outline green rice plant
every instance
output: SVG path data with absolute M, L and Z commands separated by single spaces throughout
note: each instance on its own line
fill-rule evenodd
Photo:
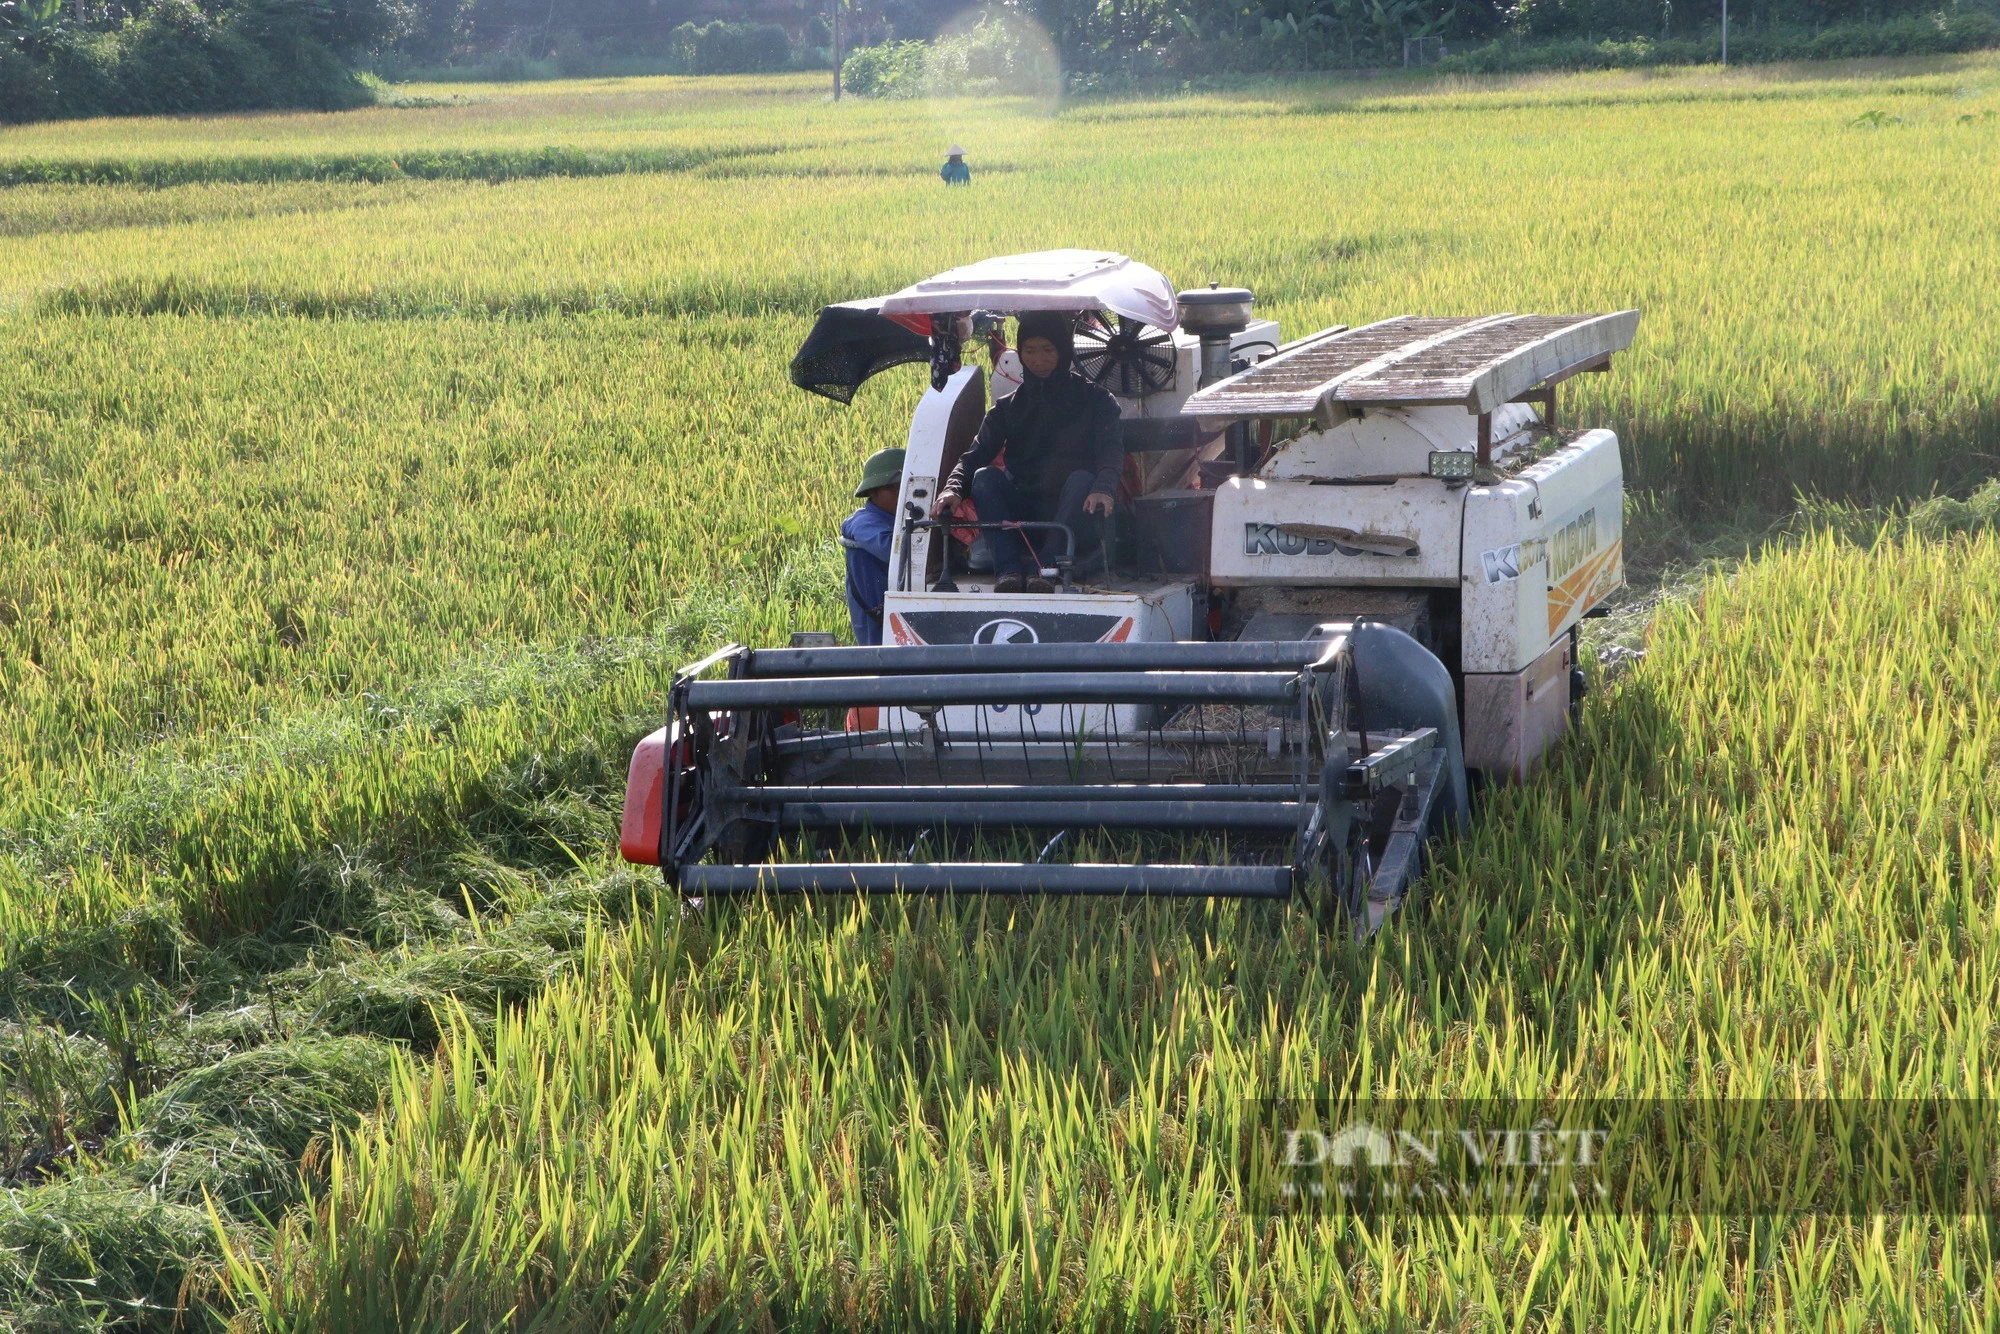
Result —
M 270 213 L 293 214 L 373 206 L 423 192 L 425 183 L 411 182 L 399 189 L 338 183 L 310 182 L 291 184 L 261 182 L 246 184 L 201 184 L 145 190 L 112 190 L 78 185 L 16 186 L 7 190 L 5 208 L 0 210 L 0 235 L 25 236 L 56 232 L 95 232 L 129 226 L 151 227 L 251 217 Z
M 212 1214 L 198 1207 L 172 1203 L 104 1176 L 76 1176 L 50 1185 L 0 1192 L 0 1317 L 23 1334 L 68 1334 L 79 1330 L 151 1328 L 213 1329 L 221 1326 L 195 1295 L 210 1279 L 221 1256 Z
M 56 1168 L 96 1135 L 114 1109 L 117 1065 L 106 1045 L 89 1034 L 67 1032 L 34 1016 L 25 1021 L 0 1024 L 0 1178 L 33 1180 Z
M 408 180 L 449 180 L 493 183 L 550 176 L 585 177 L 637 172 L 676 173 L 732 158 L 729 149 L 702 149 L 608 152 L 546 147 L 522 150 L 440 150 L 377 154 L 362 153 L 264 158 L 49 161 L 23 158 L 0 167 L 0 187 L 59 184 L 165 186 L 219 182 L 275 183 L 301 181 L 380 183 Z
M 525 180 L 417 199 L 304 228 L 280 218 L 217 229 L 39 237 L 0 264 L 0 296 L 44 312 L 366 315 L 604 311 L 804 317 L 820 302 L 891 286 L 965 255 L 1039 245 L 1078 194 L 1120 199 L 1068 240 L 1126 248 L 1188 282 L 1222 274 L 1246 283 L 1294 330 L 1418 309 L 1642 306 L 1641 341 L 1617 376 L 1580 388 L 1580 410 L 1625 432 L 1640 483 L 1678 488 L 1691 503 L 1752 492 L 1782 502 L 1796 489 L 1885 497 L 1971 483 L 1996 432 L 1981 377 L 1993 335 L 1962 295 L 1987 258 L 1980 183 L 1992 169 L 1993 138 L 1966 132 L 1957 118 L 1993 99 L 1990 56 L 1921 76 L 1784 82 L 1771 75 L 1573 78 L 1423 97 L 1255 89 L 1236 97 L 1089 104 L 1051 119 L 1007 103 L 982 116 L 978 189 L 950 195 L 934 187 L 937 123 L 889 106 L 819 106 L 807 85 L 778 82 L 759 100 L 642 79 L 617 95 L 487 93 L 470 106 L 358 113 L 357 118 L 257 118 L 212 134 L 143 126 L 123 149 L 138 170 L 169 163 L 186 178 L 313 175 L 344 154 L 398 161 L 448 153 L 729 153 L 687 175 Z M 0 159 L 88 173 L 103 141 L 72 127 L 32 127 L 0 136 Z M 1862 100 L 1892 106 L 1905 122 L 1893 137 L 1838 134 Z M 1510 188 L 1516 181 L 1558 183 L 1555 192 Z
M 194 1206 L 209 1201 L 246 1216 L 252 1209 L 275 1215 L 297 1194 L 299 1163 L 317 1141 L 374 1111 L 392 1069 L 394 1049 L 379 1040 L 349 1036 L 275 1042 L 238 1053 L 191 1071 L 131 1107 L 132 1139 L 128 1147 L 142 1156 L 139 1171 L 150 1178 L 163 1195 Z
M 1984 1222 L 1894 1215 L 1870 1223 L 1811 1216 L 1823 1186 L 1808 1186 L 1757 1222 L 1635 1217 L 1353 1223 L 1244 1213 L 1229 1160 L 1251 1099 L 1316 1094 L 1740 1097 L 1989 1096 L 2000 921 L 1983 891 L 2000 872 L 2000 670 L 1987 650 L 2000 623 L 2000 545 L 1992 537 L 1859 548 L 1822 536 L 1664 614 L 1645 663 L 1589 704 L 1582 727 L 1535 781 L 1489 799 L 1474 833 L 1444 849 L 1423 904 L 1367 949 L 1316 934 L 1305 914 L 1271 907 L 811 901 L 663 911 L 633 934 L 594 936 L 575 975 L 491 1027 L 453 1024 L 431 1064 L 402 1066 L 385 1116 L 342 1143 L 315 1211 L 287 1223 L 268 1262 L 239 1250 L 230 1281 L 274 1328 L 450 1328 L 498 1323 L 628 1328 L 777 1323 L 829 1328 L 1196 1324 L 1237 1328 L 1376 1326 L 1927 1325 L 1991 1319 L 1992 1234 Z

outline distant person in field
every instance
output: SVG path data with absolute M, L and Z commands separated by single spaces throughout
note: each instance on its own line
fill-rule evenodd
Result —
M 1030 312 L 1019 317 L 1016 341 L 1023 374 L 1020 388 L 988 410 L 975 438 L 953 469 L 933 510 L 934 518 L 953 513 L 968 494 L 982 522 L 1054 521 L 1068 525 L 1078 540 L 1077 558 L 1099 545 L 1095 516 L 1110 514 L 1123 462 L 1118 405 L 1109 393 L 1072 374 L 1073 344 L 1071 316 L 1056 312 Z M 1022 531 L 999 529 L 986 532 L 995 565 L 995 592 L 1052 592 L 1037 556 L 1062 556 L 1063 536 L 1051 530 Z
M 963 159 L 965 150 L 955 143 L 948 150 L 947 160 L 940 169 L 940 177 L 947 186 L 956 185 L 969 185 L 971 178 L 969 168 Z
M 846 571 L 846 599 L 856 645 L 878 645 L 882 642 L 884 605 L 895 516 L 905 459 L 905 449 L 889 448 L 877 452 L 866 461 L 855 496 L 865 501 L 839 528 L 839 541 L 844 551 Z

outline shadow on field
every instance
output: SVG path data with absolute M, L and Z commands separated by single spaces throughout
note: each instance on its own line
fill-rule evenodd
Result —
M 1793 511 L 1801 496 L 1849 504 L 1879 506 L 1916 502 L 1937 493 L 1963 497 L 2000 471 L 2000 397 L 1964 393 L 1904 408 L 1886 401 L 1857 406 L 1830 419 L 1823 405 L 1769 387 L 1756 405 L 1732 404 L 1722 408 L 1697 402 L 1606 403 L 1608 421 L 1624 443 L 1628 491 L 1652 490 L 1670 498 L 1675 509 L 1687 518 L 1754 507 L 1772 521 Z
M 651 904 L 655 881 L 603 866 L 614 818 L 604 804 L 621 784 L 607 753 L 628 753 L 638 732 L 623 730 L 557 754 L 526 750 L 491 768 L 468 792 L 435 794 L 399 821 L 356 820 L 354 841 L 273 839 L 275 850 L 237 890 L 265 906 L 251 930 L 202 938 L 185 916 L 191 906 L 154 900 L 99 926 L 51 932 L 14 944 L 0 990 L 0 1327 L 91 1328 L 107 1303 L 125 1312 L 123 1328 L 219 1329 L 221 1318 L 199 1307 L 220 1258 L 209 1199 L 231 1230 L 257 1228 L 316 1187 L 328 1138 L 378 1108 L 399 1051 L 429 1052 L 452 1017 L 484 1030 L 501 1010 L 532 998 L 568 968 L 589 934 Z M 164 842 L 124 853 L 155 862 L 179 842 L 166 830 Z

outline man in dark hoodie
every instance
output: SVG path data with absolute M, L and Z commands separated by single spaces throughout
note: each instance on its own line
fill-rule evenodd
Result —
M 1073 348 L 1071 316 L 1057 312 L 1030 312 L 1019 317 L 1016 341 L 1024 372 L 1022 387 L 988 411 L 974 440 L 958 461 L 934 507 L 934 517 L 956 512 L 961 499 L 969 494 L 982 522 L 1055 521 L 1069 525 L 1078 538 L 1080 556 L 1096 543 L 1095 527 L 1086 517 L 1110 514 L 1123 461 L 1117 404 L 1109 393 L 1071 374 Z M 995 564 L 995 592 L 1053 592 L 1021 531 L 988 530 L 988 540 Z M 1060 555 L 1062 538 L 1046 531 L 1034 540 L 1034 550 Z M 1004 467 L 995 463 L 1004 451 Z

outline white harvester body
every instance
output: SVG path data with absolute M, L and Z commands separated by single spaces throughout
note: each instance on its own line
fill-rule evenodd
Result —
M 883 368 L 929 360 L 932 378 L 909 427 L 879 647 L 838 647 L 816 632 L 785 648 L 726 647 L 675 676 L 667 726 L 643 740 L 631 763 L 622 848 L 692 896 L 775 891 L 1116 894 L 1287 899 L 1306 887 L 1368 934 L 1397 906 L 1433 834 L 1468 818 L 1469 769 L 1498 782 L 1527 775 L 1565 728 L 1577 690 L 1576 626 L 1623 582 L 1620 445 L 1610 430 L 1560 431 L 1557 386 L 1629 346 L 1639 314 L 1393 318 L 1284 342 L 1242 289 L 1175 290 L 1160 273 L 1117 254 L 1060 250 L 968 264 L 880 299 L 827 307 L 791 365 L 793 383 L 841 402 Z M 989 409 L 988 376 L 963 347 L 983 335 L 1005 393 L 1019 370 L 1001 321 L 1028 311 L 1067 311 L 1078 319 L 1077 372 L 1118 401 L 1126 457 L 1116 512 L 1095 555 L 1073 551 L 1052 523 L 1021 529 L 1057 591 L 998 593 L 973 558 L 975 521 L 932 517 L 937 498 Z M 1226 860 L 1163 863 L 1127 848 L 1105 863 L 1056 859 L 1062 841 L 1165 832 L 1227 834 Z M 987 838 L 1059 830 L 1033 860 L 949 860 Z
M 1559 442 L 1553 434 L 1554 385 L 1580 369 L 1602 369 L 1629 342 L 1637 315 L 1388 320 L 1353 331 L 1341 325 L 1281 347 L 1276 322 L 1254 318 L 1209 339 L 1228 348 L 1227 374 L 1205 377 L 1201 335 L 1169 325 L 1159 345 L 1172 367 L 1148 393 L 1118 393 L 1131 382 L 1109 381 L 1125 422 L 1186 425 L 1184 447 L 1140 454 L 1127 501 L 1177 503 L 1206 510 L 1200 556 L 1148 573 L 1143 562 L 1074 583 L 1051 595 L 993 593 L 990 573 L 945 568 L 942 531 L 899 527 L 885 606 L 884 644 L 1141 642 L 1209 638 L 1209 609 L 1232 599 L 1263 613 L 1233 618 L 1240 637 L 1294 635 L 1320 623 L 1372 616 L 1415 633 L 1444 658 L 1460 685 L 1467 766 L 1496 778 L 1524 777 L 1565 727 L 1572 700 L 1575 626 L 1622 583 L 1622 472 L 1616 435 L 1596 429 Z M 1165 278 L 1120 256 L 1057 252 L 969 264 L 883 300 L 883 314 L 930 315 L 1033 301 L 1020 309 L 1102 308 L 1150 322 L 1168 319 Z M 984 371 L 966 364 L 920 401 L 907 436 L 903 504 L 926 513 L 988 406 Z M 1148 719 L 1130 706 L 1073 706 L 1054 712 L 999 703 L 943 715 L 954 724 L 1038 735 L 1133 731 Z M 1278 421 L 1294 428 L 1249 469 L 1192 491 L 1181 483 L 1228 451 L 1227 428 Z M 1483 361 L 1450 360 L 1454 344 L 1482 338 L 1494 354 Z M 1460 458 L 1459 476 L 1435 476 L 1438 455 Z M 1458 401 L 1436 401 L 1441 374 Z M 1361 352 L 1343 357 L 1344 343 L 1365 339 Z
M 1227 479 L 1216 489 L 1210 579 L 1216 587 L 1336 590 L 1451 590 L 1457 594 L 1457 645 L 1467 766 L 1496 777 L 1523 777 L 1562 731 L 1567 721 L 1575 662 L 1571 631 L 1622 582 L 1622 474 L 1617 437 L 1609 430 L 1590 430 L 1548 453 L 1535 453 L 1548 437 L 1531 407 L 1512 403 L 1495 415 L 1489 455 L 1496 472 L 1481 484 L 1435 478 L 1426 473 L 1430 452 L 1476 453 L 1476 419 L 1460 408 L 1385 409 L 1302 434 L 1280 446 L 1254 476 Z M 1365 602 L 1348 609 L 1321 601 L 1318 616 L 1367 611 Z

